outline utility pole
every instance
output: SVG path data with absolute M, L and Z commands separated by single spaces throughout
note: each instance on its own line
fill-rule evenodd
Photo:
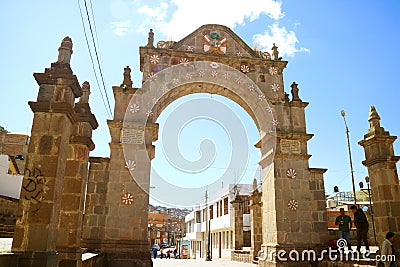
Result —
M 210 250 L 210 236 L 209 221 L 208 198 L 208 190 L 206 187 L 205 198 L 206 206 L 205 210 L 206 214 L 206 221 L 205 219 L 206 227 L 206 231 L 205 235 L 206 243 L 206 261 L 211 261 Z
M 346 131 L 347 141 L 349 157 L 350 166 L 352 182 L 353 191 L 354 199 L 354 204 L 357 205 L 356 198 L 355 183 L 354 179 L 354 175 L 352 161 L 350 145 L 349 132 L 349 130 L 346 122 L 345 115 L 345 111 L 343 110 L 341 110 L 341 114 L 344 120 Z

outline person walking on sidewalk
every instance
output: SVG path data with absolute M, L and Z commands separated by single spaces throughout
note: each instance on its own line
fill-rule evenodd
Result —
M 366 216 L 361 208 L 357 208 L 357 206 L 353 204 L 350 208 L 354 215 L 354 223 L 357 228 L 357 251 L 360 252 L 361 248 L 361 241 L 363 241 L 366 247 L 366 251 L 370 251 L 368 240 L 368 234 L 369 224 L 367 219 Z
M 348 249 L 351 250 L 350 231 L 352 227 L 352 224 L 351 217 L 345 214 L 344 208 L 340 208 L 340 215 L 336 217 L 335 225 L 338 225 L 339 231 L 339 238 L 342 239 L 346 240 L 347 246 L 348 244 Z
M 388 232 L 386 235 L 386 239 L 383 241 L 381 251 L 381 255 L 380 259 L 381 259 L 380 265 L 386 267 L 397 267 L 396 260 L 396 251 L 393 244 L 395 239 L 395 234 L 392 232 Z

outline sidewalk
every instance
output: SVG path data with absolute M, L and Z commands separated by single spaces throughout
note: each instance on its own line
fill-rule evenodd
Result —
M 223 266 L 230 267 L 255 267 L 256 265 L 248 263 L 244 263 L 231 261 L 227 260 L 223 260 L 217 259 L 219 260 L 206 261 L 203 259 L 162 259 L 156 258 L 158 259 L 153 259 L 153 267 L 166 267 L 164 266 L 173 267 L 182 267 L 186 266 L 195 267 L 206 267 L 204 266 L 211 267 Z

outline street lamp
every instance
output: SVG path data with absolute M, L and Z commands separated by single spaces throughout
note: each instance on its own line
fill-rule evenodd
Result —
M 365 180 L 367 184 L 367 189 L 366 189 L 368 192 L 369 201 L 371 213 L 371 216 L 373 228 L 374 238 L 375 244 L 377 247 L 376 230 L 375 231 L 374 217 L 373 208 L 371 199 L 371 191 L 369 183 L 370 181 L 369 176 L 367 176 L 366 175 Z M 360 182 L 359 185 L 362 191 L 366 190 L 364 189 L 363 188 L 363 182 Z
M 349 156 L 350 167 L 351 173 L 352 183 L 354 199 L 354 203 L 356 206 L 356 195 L 355 186 L 354 175 L 352 163 L 351 151 L 350 146 L 349 131 L 345 117 L 345 111 L 343 110 L 341 110 L 341 114 L 344 120 L 346 131 L 347 140 Z

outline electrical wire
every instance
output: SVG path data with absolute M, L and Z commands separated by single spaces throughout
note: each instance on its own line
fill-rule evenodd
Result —
M 91 14 L 93 19 L 94 29 L 96 37 L 96 41 L 98 45 L 99 44 L 97 32 L 97 26 L 96 28 L 95 18 L 92 5 L 92 1 L 90 0 L 90 4 Z M 99 50 L 100 52 L 100 48 L 99 46 Z
M 112 115 L 112 111 L 110 103 L 108 97 L 105 85 L 104 78 L 97 50 L 96 43 L 94 37 L 91 23 L 87 5 L 86 0 L 84 0 L 85 8 L 88 21 L 91 35 L 93 43 L 95 53 L 99 70 L 103 86 L 103 88 L 106 98 L 109 110 Z M 93 20 L 94 22 L 94 18 L 93 16 Z
M 112 117 L 112 112 L 111 114 L 108 108 L 107 110 L 107 105 L 106 105 L 103 93 L 101 89 L 100 90 L 100 85 L 95 67 L 95 65 L 93 59 L 92 54 L 87 36 L 86 28 L 85 25 L 81 8 L 80 1 L 81 0 L 77 0 L 79 8 L 81 19 L 85 37 L 88 50 L 92 65 L 93 70 L 97 84 L 98 87 L 101 94 L 102 100 L 107 113 L 108 113 L 109 116 Z

